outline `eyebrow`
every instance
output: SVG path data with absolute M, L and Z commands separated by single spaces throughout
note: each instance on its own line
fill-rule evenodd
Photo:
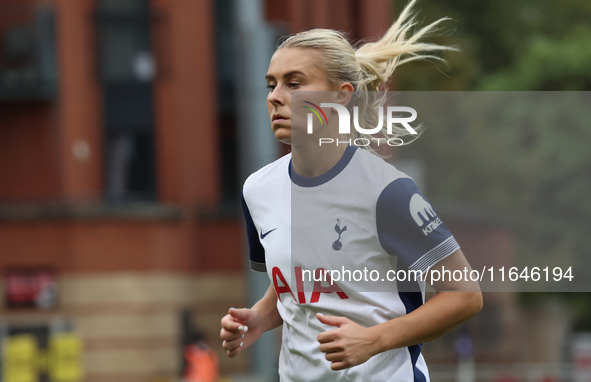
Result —
M 293 71 L 291 71 L 283 75 L 283 78 L 287 78 L 295 74 L 302 74 L 300 75 L 306 76 L 303 72 L 295 70 Z M 265 79 L 275 79 L 275 77 L 271 75 L 266 75 Z

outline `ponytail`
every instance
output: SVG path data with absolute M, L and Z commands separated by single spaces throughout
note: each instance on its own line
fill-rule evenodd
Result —
M 356 50 L 355 54 L 365 78 L 360 85 L 369 91 L 376 91 L 382 83 L 386 83 L 398 66 L 415 60 L 431 59 L 445 61 L 436 55 L 422 53 L 448 50 L 457 51 L 457 48 L 430 43 L 419 42 L 420 39 L 431 35 L 437 30 L 436 26 L 442 22 L 451 19 L 446 17 L 440 19 L 422 28 L 410 36 L 407 35 L 417 24 L 411 10 L 417 0 L 412 0 L 404 9 L 396 21 L 379 41 L 365 44 Z

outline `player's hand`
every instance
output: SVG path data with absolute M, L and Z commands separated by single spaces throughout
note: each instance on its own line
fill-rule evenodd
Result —
M 223 341 L 222 346 L 226 350 L 229 357 L 234 357 L 251 345 L 261 336 L 262 332 L 260 327 L 261 319 L 259 313 L 255 310 L 245 308 L 241 309 L 230 308 L 228 314 L 221 319 L 221 328 L 220 336 Z
M 338 328 L 321 333 L 316 337 L 320 344 L 320 351 L 326 354 L 325 358 L 330 361 L 332 370 L 341 370 L 355 366 L 363 363 L 377 353 L 375 350 L 375 340 L 368 329 L 357 324 L 349 319 L 344 317 L 328 316 L 317 314 L 317 318 L 323 323 Z

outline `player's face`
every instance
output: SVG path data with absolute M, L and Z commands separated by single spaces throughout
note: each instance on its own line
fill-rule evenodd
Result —
M 267 97 L 267 103 L 272 130 L 277 140 L 287 143 L 291 143 L 292 122 L 291 117 L 291 92 L 295 90 L 302 91 L 328 91 L 332 90 L 329 85 L 324 72 L 317 66 L 318 53 L 311 49 L 295 48 L 284 48 L 276 51 L 271 60 L 266 79 L 269 89 L 269 93 Z

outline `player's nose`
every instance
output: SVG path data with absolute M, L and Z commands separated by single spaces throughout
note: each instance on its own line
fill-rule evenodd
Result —
M 278 86 L 273 89 L 270 92 L 268 96 L 268 101 L 272 104 L 276 106 L 285 104 L 285 92 L 282 91 L 280 86 Z

